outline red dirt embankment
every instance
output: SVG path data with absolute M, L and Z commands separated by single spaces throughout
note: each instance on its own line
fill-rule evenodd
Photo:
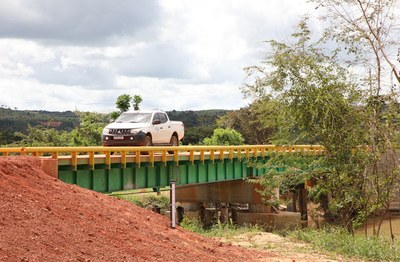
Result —
M 169 220 L 165 217 L 150 211 L 138 207 L 126 201 L 64 183 L 45 174 L 40 167 L 40 161 L 33 157 L 0 157 L 0 261 L 267 261 L 275 255 L 259 251 L 251 250 L 225 244 L 184 230 L 180 228 L 174 229 L 169 228 Z

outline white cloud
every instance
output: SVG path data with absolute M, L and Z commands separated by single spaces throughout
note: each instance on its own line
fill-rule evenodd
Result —
M 61 0 L 57 1 L 43 0 L 6 0 L 0 2 L 0 104 L 22 109 L 65 110 L 76 110 L 107 112 L 114 110 L 116 98 L 124 93 L 141 95 L 143 99 L 142 107 L 149 109 L 158 107 L 165 110 L 234 109 L 248 105 L 239 90 L 244 78 L 243 67 L 256 64 L 265 56 L 265 40 L 274 39 L 281 40 L 288 37 L 303 14 L 311 8 L 308 4 L 286 0 L 255 1 L 205 0 L 122 1 L 117 4 L 107 0 L 92 1 L 88 0 Z

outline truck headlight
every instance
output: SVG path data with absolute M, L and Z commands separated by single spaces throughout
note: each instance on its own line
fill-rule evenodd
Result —
M 111 129 L 107 128 L 104 128 L 103 131 L 104 136 L 105 135 L 109 134 L 109 130 Z
M 130 132 L 132 134 L 136 134 L 142 130 L 138 129 L 131 129 Z

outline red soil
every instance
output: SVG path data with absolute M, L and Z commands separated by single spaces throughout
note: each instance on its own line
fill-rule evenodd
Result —
M 264 252 L 247 249 L 219 242 L 187 231 L 181 228 L 170 229 L 168 218 L 150 211 L 138 207 L 126 201 L 68 184 L 46 175 L 41 169 L 39 160 L 33 157 L 0 157 L 0 261 L 265 261 L 273 259 L 274 255 Z

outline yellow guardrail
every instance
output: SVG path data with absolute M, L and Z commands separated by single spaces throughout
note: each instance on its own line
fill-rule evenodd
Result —
M 0 156 L 35 156 L 43 158 L 56 159 L 61 163 L 67 162 L 76 168 L 79 162 L 84 162 L 94 168 L 97 159 L 105 159 L 105 164 L 109 166 L 114 162 L 118 162 L 122 164 L 126 167 L 126 162 L 132 162 L 140 165 L 141 162 L 149 162 L 153 165 L 157 162 L 167 163 L 172 161 L 178 164 L 182 160 L 187 160 L 193 163 L 196 159 L 204 162 L 206 160 L 221 160 L 237 158 L 245 158 L 264 157 L 276 153 L 286 154 L 287 153 L 299 153 L 313 155 L 319 155 L 324 152 L 324 148 L 319 145 L 297 145 L 287 146 L 265 145 L 242 145 L 238 146 L 187 146 L 145 147 L 50 147 L 6 147 L 0 148 Z

